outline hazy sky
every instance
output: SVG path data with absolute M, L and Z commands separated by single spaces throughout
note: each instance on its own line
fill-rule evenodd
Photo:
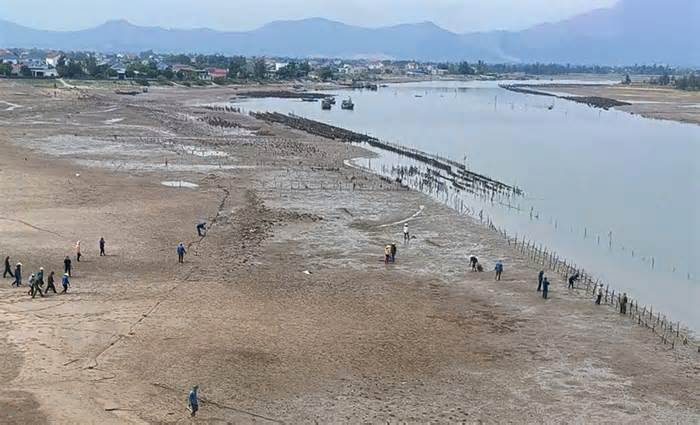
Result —
M 126 19 L 135 24 L 182 28 L 207 27 L 223 30 L 248 30 L 274 20 L 314 17 L 324 17 L 351 24 L 367 26 L 380 26 L 400 23 L 430 21 L 453 31 L 462 32 L 496 29 L 522 29 L 538 23 L 563 19 L 585 11 L 614 4 L 617 0 L 92 0 L 0 0 L 0 18 L 36 28 L 62 30 L 87 28 L 111 19 Z

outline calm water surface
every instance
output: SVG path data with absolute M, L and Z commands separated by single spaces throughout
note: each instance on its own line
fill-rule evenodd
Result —
M 524 189 L 526 196 L 511 202 L 519 210 L 473 198 L 464 199 L 473 211 L 480 211 L 510 234 L 535 241 L 569 259 L 618 290 L 626 291 L 641 302 L 649 304 L 700 331 L 700 270 L 698 264 L 700 249 L 700 126 L 647 119 L 617 111 L 604 111 L 568 101 L 505 91 L 495 82 L 430 82 L 389 86 L 378 91 L 336 91 L 338 103 L 332 111 L 322 111 L 319 104 L 286 99 L 254 99 L 241 104 L 247 110 L 290 112 L 468 163 L 470 169 Z M 373 168 L 395 164 L 402 160 L 388 154 L 372 162 Z M 339 101 L 351 95 L 356 107 L 355 111 L 342 111 Z

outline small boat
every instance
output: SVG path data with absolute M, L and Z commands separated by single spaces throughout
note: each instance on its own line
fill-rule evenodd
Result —
M 353 103 L 351 98 L 346 99 L 348 100 L 343 100 L 341 104 L 341 108 L 345 110 L 354 110 L 354 103 Z
M 322 101 L 322 110 L 331 110 L 332 106 L 332 104 L 329 98 L 324 98 Z
M 317 99 L 313 98 L 306 97 L 302 97 L 301 100 L 304 102 L 317 102 Z

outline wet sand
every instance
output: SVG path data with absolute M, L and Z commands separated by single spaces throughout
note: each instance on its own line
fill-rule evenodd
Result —
M 699 354 L 682 348 L 674 350 L 608 307 L 598 307 L 555 277 L 547 302 L 534 291 L 537 269 L 493 232 L 418 193 L 404 190 L 343 164 L 347 159 L 369 154 L 363 150 L 229 112 L 211 111 L 196 105 L 232 97 L 231 89 L 154 89 L 148 94 L 125 98 L 103 90 L 43 90 L 0 79 L 0 99 L 22 107 L 0 112 L 0 180 L 4 184 L 0 207 L 1 255 L 23 263 L 25 278 L 40 267 L 60 272 L 62 260 L 81 239 L 85 259 L 76 264 L 70 293 L 31 299 L 24 288 L 10 288 L 9 278 L 0 285 L 0 355 L 6 391 L 0 398 L 0 423 L 190 423 L 185 406 L 188 387 L 198 383 L 204 401 L 196 421 L 215 423 L 650 423 L 695 423 L 700 421 Z M 401 240 L 402 222 L 407 219 L 414 238 L 408 245 L 399 244 L 397 264 L 383 265 L 383 244 Z M 466 256 L 475 253 L 490 271 L 498 258 L 505 262 L 504 280 L 495 283 L 492 273 L 469 273 Z M 193 226 L 201 219 L 213 224 L 206 238 L 198 238 Z M 178 265 L 174 247 L 182 240 L 188 248 L 185 265 Z M 211 126 L 209 116 L 237 123 L 233 128 Z M 107 240 L 107 257 L 97 257 L 100 236 Z M 168 181 L 194 183 L 196 187 L 165 186 Z
M 630 86 L 620 85 L 575 85 L 547 84 L 549 85 L 533 86 L 533 88 L 575 96 L 608 98 L 621 102 L 631 103 L 631 105 L 616 107 L 617 109 L 650 118 L 700 124 L 700 91 L 684 91 L 668 88 L 635 84 Z

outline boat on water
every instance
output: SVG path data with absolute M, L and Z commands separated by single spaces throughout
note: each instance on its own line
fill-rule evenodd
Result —
M 347 110 L 354 110 L 354 103 L 353 103 L 351 98 L 349 98 L 347 99 L 342 101 L 341 106 L 342 109 Z
M 313 98 L 306 97 L 302 97 L 301 100 L 304 102 L 313 102 L 313 103 L 317 102 L 317 99 Z
M 332 106 L 332 104 L 330 98 L 324 98 L 321 103 L 322 103 L 322 110 L 331 110 Z

